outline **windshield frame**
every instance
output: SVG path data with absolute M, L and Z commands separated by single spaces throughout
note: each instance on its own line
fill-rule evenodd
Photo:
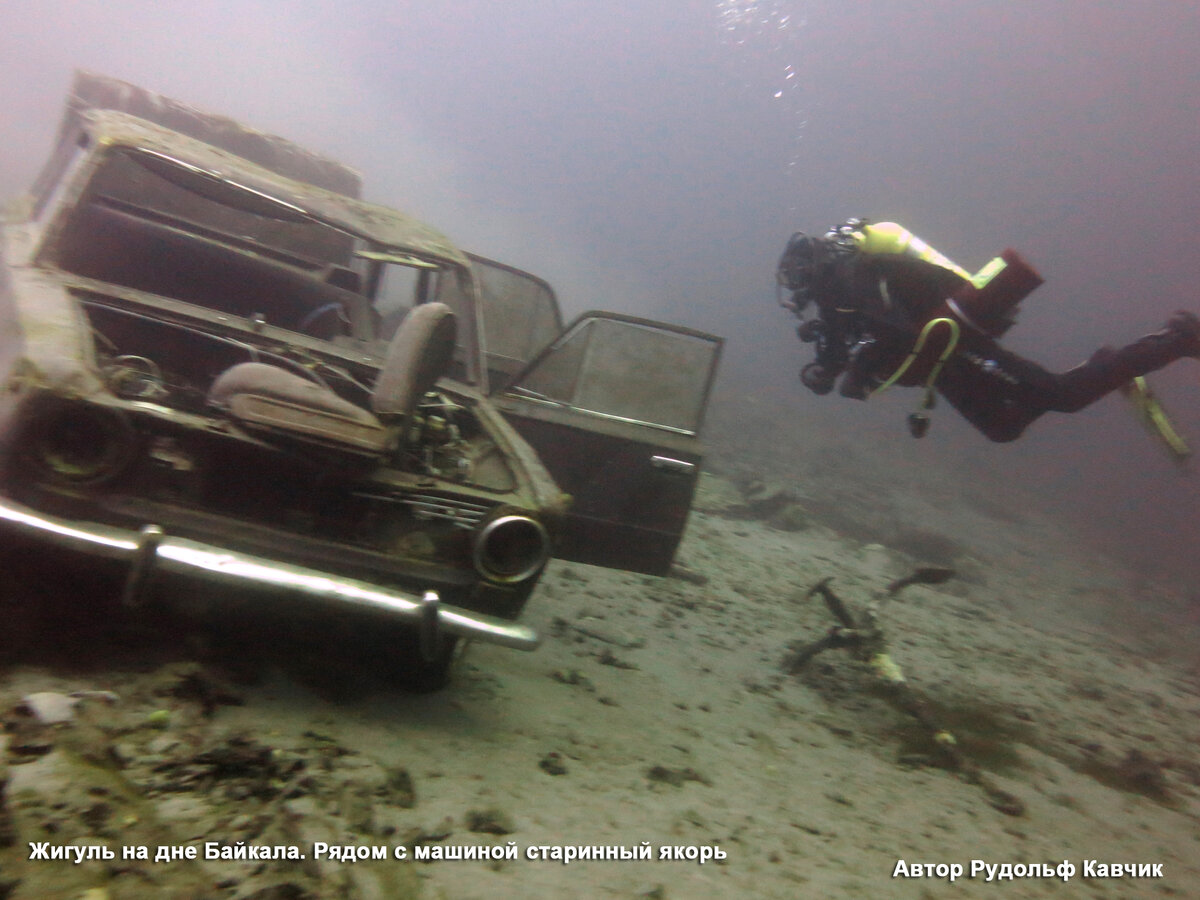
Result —
M 97 177 L 114 154 L 127 153 L 142 165 L 147 158 L 155 160 L 153 172 L 162 166 L 174 167 L 182 179 L 199 178 L 283 211 L 282 221 L 304 221 L 330 229 L 353 239 L 354 249 L 364 252 L 365 274 L 361 296 L 373 309 L 380 267 L 405 261 L 420 268 L 435 270 L 457 279 L 466 301 L 457 311 L 463 336 L 463 368 L 466 381 L 486 394 L 486 373 L 482 365 L 478 327 L 481 305 L 481 291 L 465 255 L 438 233 L 398 211 L 370 204 L 277 176 L 239 158 L 221 154 L 227 162 L 218 169 L 184 151 L 188 147 L 160 149 L 125 140 L 94 140 L 84 153 L 92 158 L 65 174 L 75 182 L 58 192 L 45 210 L 45 230 L 34 253 L 34 265 L 57 268 L 61 240 L 76 212 L 99 195 Z M 387 351 L 368 339 L 363 349 L 383 359 Z M 193 144 L 212 152 L 209 146 L 178 136 L 180 145 Z M 198 192 L 210 202 L 236 209 L 236 205 L 222 203 L 210 194 Z M 413 240 L 396 241 L 411 227 Z M 348 216 L 331 215 L 329 209 L 347 211 Z M 417 296 L 413 302 L 425 302 L 434 298 Z M 257 210 L 241 210 L 252 215 L 263 215 Z M 376 231 L 385 233 L 390 240 L 382 240 Z M 175 180 L 156 172 L 166 181 Z M 174 182 L 185 191 L 192 189 Z M 204 223 L 190 223 L 202 228 Z

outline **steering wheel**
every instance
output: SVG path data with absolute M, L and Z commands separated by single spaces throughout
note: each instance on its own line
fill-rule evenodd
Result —
M 306 314 L 294 329 L 299 332 L 309 334 L 315 337 L 331 337 L 339 331 L 327 335 L 314 330 L 314 326 L 332 313 L 336 314 L 338 325 L 347 321 L 343 304 L 337 301 L 333 301 L 317 307 Z

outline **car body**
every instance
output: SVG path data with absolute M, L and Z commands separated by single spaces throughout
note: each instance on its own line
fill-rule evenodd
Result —
M 137 605 L 157 571 L 277 589 L 358 615 L 400 622 L 432 683 L 442 681 L 457 637 L 532 650 L 538 637 L 516 621 L 550 555 L 656 574 L 665 573 L 682 533 L 702 456 L 698 434 L 721 347 L 720 339 L 700 332 L 612 313 L 587 313 L 565 329 L 550 285 L 518 269 L 460 251 L 443 235 L 402 213 L 361 201 L 356 173 L 286 142 L 111 79 L 78 73 L 55 151 L 31 193 L 4 224 L 0 277 L 0 527 L 36 541 L 129 561 L 124 602 Z

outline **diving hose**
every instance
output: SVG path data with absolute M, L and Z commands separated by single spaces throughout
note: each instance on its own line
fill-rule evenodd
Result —
M 949 339 L 925 381 L 924 388 L 924 396 L 921 405 L 908 418 L 908 426 L 911 434 L 915 437 L 923 437 L 928 430 L 930 418 L 927 411 L 934 406 L 935 398 L 934 390 L 936 381 L 949 357 L 956 349 L 961 333 L 960 325 L 955 319 L 948 317 L 939 317 L 930 320 L 924 325 L 912 349 L 906 358 L 891 376 L 872 392 L 871 396 L 881 393 L 895 384 L 909 369 L 922 352 L 931 333 L 940 325 L 945 325 L 949 330 Z

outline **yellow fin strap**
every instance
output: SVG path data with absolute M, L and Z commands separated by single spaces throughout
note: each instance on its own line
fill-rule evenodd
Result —
M 1142 423 L 1156 436 L 1162 441 L 1176 462 L 1182 463 L 1188 459 L 1192 452 L 1189 446 L 1177 432 L 1159 401 L 1143 376 L 1137 376 L 1121 390 L 1129 398 Z

